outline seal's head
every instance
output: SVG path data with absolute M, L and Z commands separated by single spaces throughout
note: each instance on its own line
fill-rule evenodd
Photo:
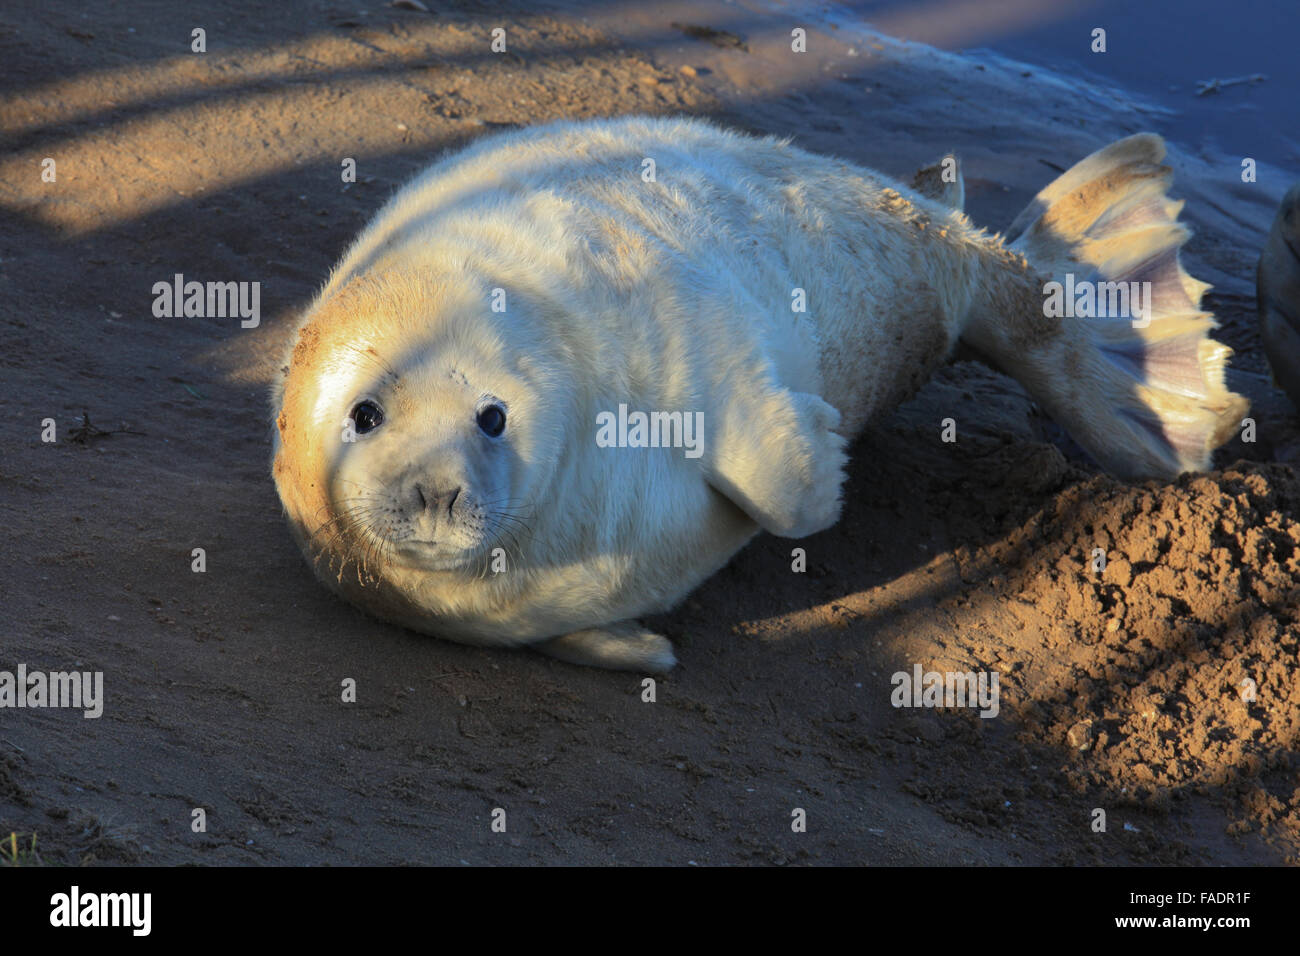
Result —
M 564 404 L 551 400 L 557 377 L 543 350 L 529 349 L 506 320 L 492 316 L 489 291 L 472 282 L 403 273 L 372 275 L 353 280 L 318 304 L 300 329 L 278 395 L 274 478 L 298 541 L 323 578 L 350 597 L 364 599 L 359 591 L 401 574 L 482 573 L 497 546 L 516 552 L 527 532 L 530 513 L 552 479 Z
M 1293 243 L 1300 239 L 1300 182 L 1296 182 L 1288 189 L 1281 202 L 1274 220 L 1272 231 L 1282 236 L 1285 241 Z
M 1296 406 L 1300 408 L 1300 183 L 1296 183 L 1286 193 L 1278 210 L 1257 267 L 1257 306 L 1259 314 L 1261 342 L 1273 374 L 1274 382 L 1286 392 Z

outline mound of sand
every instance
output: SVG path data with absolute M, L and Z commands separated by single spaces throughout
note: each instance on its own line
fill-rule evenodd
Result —
M 963 157 L 973 218 L 1002 226 L 1060 169 L 1108 141 L 1143 129 L 1159 112 L 1124 95 L 1004 61 L 953 56 L 799 13 L 812 54 L 790 57 L 790 14 L 735 4 L 501 6 L 427 2 L 432 14 L 380 6 L 355 15 L 307 3 L 258 11 L 212 2 L 207 57 L 189 54 L 190 11 L 129 2 L 92 8 L 51 0 L 37 17 L 0 15 L 0 174 L 0 320 L 6 401 L 0 467 L 0 667 L 103 670 L 107 703 L 98 721 L 63 712 L 6 712 L 0 720 L 0 833 L 36 834 L 47 862 L 271 863 L 812 862 L 834 863 L 1273 862 L 1297 858 L 1297 513 L 1296 424 L 1259 365 L 1250 272 L 1277 196 L 1224 183 L 1219 160 L 1170 151 L 1196 237 L 1186 251 L 1189 271 L 1214 283 L 1222 338 L 1238 349 L 1236 387 L 1256 397 L 1260 442 L 1231 446 L 1227 469 L 1165 485 L 1125 485 L 1097 475 L 1008 379 L 966 363 L 949 368 L 857 443 L 840 525 L 801 543 L 761 536 L 678 610 L 652 622 L 676 641 L 682 664 L 645 704 L 637 677 L 577 669 L 530 654 L 460 648 L 371 621 L 320 589 L 291 542 L 270 482 L 266 385 L 294 319 L 368 215 L 434 155 L 493 129 L 560 116 L 695 112 L 905 176 L 953 148 Z M 891 673 L 923 667 L 996 670 L 1003 686 L 1000 716 L 891 708 Z M 151 287 L 178 273 L 201 280 L 262 282 L 263 324 L 153 318 Z M 672 21 L 714 25 L 744 42 L 673 27 Z M 487 49 L 496 26 L 512 38 L 509 57 Z M 937 422 L 957 418 L 960 441 L 943 445 Z M 509 834 L 489 830 L 494 807 L 508 809 Z M 808 832 L 790 831 L 792 807 L 808 810 Z M 40 180 L 42 158 L 58 159 L 57 183 Z M 342 158 L 358 159 L 357 182 L 340 181 Z M 341 704 L 338 687 L 356 679 L 358 703 Z M 59 442 L 39 440 L 45 418 L 59 422 Z M 207 572 L 191 572 L 193 548 L 206 548 Z M 83 416 L 114 434 L 76 433 Z M 792 570 L 792 547 L 806 549 L 807 571 Z M 207 809 L 207 832 L 189 827 L 196 807 Z

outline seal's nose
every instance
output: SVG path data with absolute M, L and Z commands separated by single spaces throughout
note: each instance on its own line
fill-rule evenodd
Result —
M 420 508 L 436 515 L 445 509 L 446 513 L 450 517 L 453 507 L 461 491 L 461 485 L 442 490 L 430 489 L 417 482 L 414 486 Z

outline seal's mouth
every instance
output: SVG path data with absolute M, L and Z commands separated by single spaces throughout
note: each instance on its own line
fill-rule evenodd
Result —
M 392 553 L 395 559 L 410 566 L 429 571 L 472 571 L 480 569 L 486 559 L 490 558 L 490 551 L 485 547 L 457 548 L 451 551 L 445 543 L 430 539 L 408 538 L 393 543 Z
M 494 572 L 514 571 L 522 559 L 523 548 L 531 532 L 532 509 L 506 499 L 483 501 L 471 493 L 442 494 L 437 510 L 430 508 L 428 488 L 416 487 L 416 494 L 405 499 L 389 491 L 366 488 L 349 498 L 340 497 L 335 515 L 322 528 L 317 540 L 322 550 L 331 551 L 381 572 L 386 568 L 407 573 L 436 572 L 458 572 L 477 577 Z

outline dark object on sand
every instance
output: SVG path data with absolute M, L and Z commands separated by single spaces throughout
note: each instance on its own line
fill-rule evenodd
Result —
M 736 48 L 748 53 L 748 47 L 745 41 L 739 36 L 728 31 L 698 25 L 681 23 L 673 21 L 669 26 L 693 38 L 705 40 L 721 48 Z
M 1260 258 L 1257 270 L 1257 303 L 1262 341 L 1276 384 L 1286 392 L 1295 406 L 1300 410 L 1300 182 L 1286 192 Z

